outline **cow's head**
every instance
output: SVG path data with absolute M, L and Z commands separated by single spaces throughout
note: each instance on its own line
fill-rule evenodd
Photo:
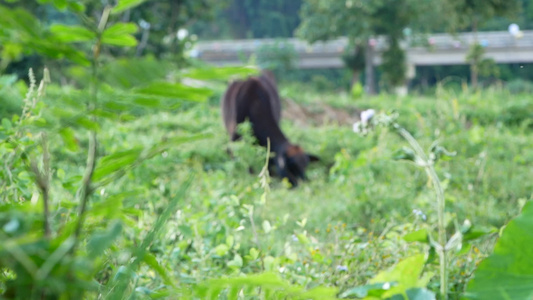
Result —
M 298 185 L 298 179 L 306 180 L 305 170 L 310 162 L 314 162 L 320 160 L 317 156 L 306 153 L 300 146 L 296 145 L 289 145 L 276 154 L 276 165 L 280 176 L 288 179 L 292 186 L 295 187 Z

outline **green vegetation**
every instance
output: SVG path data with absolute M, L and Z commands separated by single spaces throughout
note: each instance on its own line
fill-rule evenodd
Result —
M 383 96 L 359 100 L 356 107 L 348 95 L 304 92 L 301 85 L 282 86 L 281 94 L 306 107 L 310 118 L 286 120 L 281 124 L 291 138 L 322 157 L 322 162 L 309 170 L 309 182 L 294 190 L 278 179 L 271 179 L 268 190 L 262 183 L 265 179 L 247 173 L 250 165 L 258 175 L 264 161 L 265 150 L 250 145 L 250 140 L 229 144 L 220 119 L 218 99 L 225 85 L 218 84 L 210 101 L 184 105 L 169 112 L 153 110 L 152 106 L 140 106 L 132 113 L 120 113 L 117 120 L 103 120 L 98 131 L 100 149 L 107 157 L 99 159 L 96 178 L 106 183 L 94 189 L 74 262 L 58 254 L 71 245 L 69 237 L 77 218 L 76 188 L 83 172 L 83 154 L 88 142 L 84 127 L 74 126 L 65 133 L 55 134 L 47 128 L 38 128 L 47 135 L 50 158 L 50 226 L 54 233 L 46 246 L 43 228 L 43 199 L 32 179 L 32 171 L 19 159 L 9 170 L 14 181 L 6 182 L 2 191 L 1 225 L 4 242 L 1 247 L 2 289 L 5 293 L 27 273 L 43 290 L 66 293 L 64 282 L 71 271 L 88 277 L 78 284 L 88 298 L 111 297 L 112 287 L 126 279 L 125 294 L 143 298 L 232 294 L 290 295 L 304 299 L 313 295 L 323 300 L 328 295 L 392 295 L 371 285 L 384 280 L 396 284 L 399 275 L 377 275 L 400 261 L 422 254 L 425 265 L 397 292 L 423 287 L 436 293 L 439 289 L 438 262 L 426 236 L 437 223 L 437 209 L 424 171 L 393 159 L 407 143 L 385 129 L 362 138 L 353 133 L 350 124 L 320 123 L 312 117 L 326 114 L 323 104 L 350 112 L 357 108 L 396 109 L 400 114 L 399 121 L 428 149 L 435 139 L 446 148 L 458 152 L 455 157 L 438 161 L 436 167 L 446 194 L 445 220 L 449 239 L 456 230 L 463 233 L 462 242 L 452 250 L 448 266 L 450 299 L 461 296 L 478 262 L 491 252 L 497 229 L 518 213 L 521 207 L 531 196 L 531 164 L 533 159 L 528 148 L 531 118 L 516 116 L 516 107 L 532 112 L 523 104 L 532 100 L 526 95 L 511 96 L 504 91 L 455 94 L 441 88 L 433 98 Z M 57 107 L 76 94 L 74 90 L 51 84 L 40 106 L 43 114 L 61 120 Z M 39 165 L 44 158 L 40 134 L 25 135 L 34 146 L 24 148 Z M 24 129 L 4 118 L 2 134 Z M 12 143 L 2 143 L 3 155 L 11 155 Z M 27 259 L 37 266 L 34 271 L 23 269 Z M 149 160 L 139 159 L 150 149 L 155 151 Z M 235 159 L 230 159 L 225 150 L 229 146 L 235 152 Z M 144 246 L 143 259 L 133 260 Z M 8 176 L 8 169 L 2 168 L 2 176 Z M 30 292 L 27 283 L 21 287 Z M 104 176 L 106 169 L 114 173 Z M 225 278 L 215 282 L 209 278 Z
M 439 83 L 433 95 L 400 97 L 384 94 L 371 98 L 355 89 L 350 93 L 332 92 L 318 74 L 314 79 L 318 87 L 295 83 L 280 83 L 280 92 L 284 100 L 283 130 L 289 137 L 322 160 L 308 169 L 309 181 L 292 190 L 287 181 L 269 177 L 267 150 L 254 144 L 249 125 L 241 125 L 243 140 L 230 144 L 220 118 L 219 99 L 231 78 L 243 78 L 258 71 L 251 67 L 209 68 L 178 53 L 166 56 L 155 51 L 138 58 L 137 25 L 124 19 L 147 1 L 121 0 L 117 6 L 100 7 L 94 2 L 43 0 L 25 10 L 1 5 L 0 34 L 3 73 L 24 57 L 34 56 L 51 67 L 30 69 L 27 76 L 0 75 L 0 282 L 0 299 L 332 299 L 339 298 L 388 299 L 483 298 L 488 294 L 519 299 L 531 299 L 531 232 L 533 157 L 530 150 L 533 109 L 529 86 L 519 82 L 513 91 L 497 88 L 473 91 L 464 86 L 458 91 Z M 365 136 L 354 134 L 352 124 L 364 108 L 381 112 L 363 125 Z M 49 24 L 33 16 L 58 11 L 80 22 Z M 291 57 L 276 56 L 280 73 L 289 69 Z M 508 277 L 501 280 L 496 276 L 503 271 Z

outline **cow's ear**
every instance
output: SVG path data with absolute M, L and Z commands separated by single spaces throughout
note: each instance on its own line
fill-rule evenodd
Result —
M 318 156 L 311 154 L 307 153 L 306 155 L 308 156 L 310 162 L 315 162 L 320 161 L 320 158 Z

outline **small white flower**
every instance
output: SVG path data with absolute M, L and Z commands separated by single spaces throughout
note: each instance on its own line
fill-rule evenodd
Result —
M 375 110 L 373 109 L 367 109 L 369 110 L 362 111 L 360 116 L 362 124 L 367 124 L 375 114 Z
M 188 35 L 188 30 L 183 28 L 178 30 L 176 35 L 179 40 L 181 40 L 185 39 Z
M 383 290 L 387 290 L 390 289 L 391 286 L 389 282 L 387 282 L 383 284 L 382 288 Z
M 146 30 L 150 29 L 151 25 L 151 24 L 143 19 L 142 18 L 139 22 L 139 26 L 143 29 Z
M 293 234 L 292 236 L 292 240 L 295 242 L 299 241 L 298 237 L 297 236 Z
M 423 220 L 425 221 L 427 218 L 426 216 L 421 210 L 417 209 L 413 209 L 413 214 L 414 214 L 419 217 Z
M 362 124 L 359 122 L 355 122 L 353 125 L 353 131 L 356 133 L 361 133 L 363 128 L 362 129 Z
M 336 267 L 337 272 L 338 271 L 348 271 L 348 267 L 347 266 L 339 265 Z

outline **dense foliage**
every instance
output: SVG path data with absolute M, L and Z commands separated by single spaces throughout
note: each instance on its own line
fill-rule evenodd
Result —
M 132 58 L 131 50 L 139 45 L 137 25 L 123 20 L 144 1 L 122 0 L 116 6 L 102 5 L 98 15 L 96 2 L 41 0 L 47 13 L 56 10 L 68 13 L 79 22 L 50 24 L 38 20 L 27 10 L 0 5 L 4 18 L 0 20 L 1 53 L 13 61 L 20 55 L 32 54 L 49 63 L 51 68 L 30 69 L 24 78 L 10 74 L 0 75 L 0 295 L 1 299 L 331 299 L 340 298 L 389 299 L 482 298 L 494 284 L 494 276 L 503 271 L 514 280 L 499 280 L 499 290 L 517 299 L 531 299 L 530 249 L 531 231 L 532 154 L 530 150 L 533 109 L 531 95 L 516 90 L 456 91 L 441 83 L 431 97 L 360 96 L 356 104 L 349 94 L 316 91 L 307 85 L 282 84 L 279 89 L 284 101 L 283 131 L 294 141 L 321 157 L 321 163 L 309 168 L 309 181 L 292 190 L 287 181 L 268 176 L 266 150 L 254 144 L 247 124 L 240 128 L 244 139 L 230 144 L 220 118 L 219 100 L 230 78 L 243 78 L 257 71 L 251 67 L 211 68 L 185 58 L 154 57 Z M 371 122 L 382 120 L 384 127 L 365 127 L 366 136 L 355 135 L 352 126 L 356 114 L 368 124 L 368 108 L 393 114 L 378 114 Z M 276 58 L 284 69 L 287 58 L 282 55 Z M 503 226 L 523 209 L 523 215 Z

